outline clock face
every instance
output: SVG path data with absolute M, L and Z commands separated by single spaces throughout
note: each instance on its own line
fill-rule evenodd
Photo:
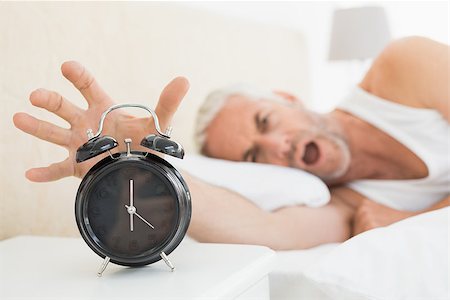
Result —
M 180 194 L 173 182 L 164 170 L 144 160 L 122 158 L 122 160 L 104 166 L 92 174 L 84 185 L 82 182 L 77 198 L 78 221 L 78 225 L 83 227 L 82 234 L 92 248 L 98 253 L 109 257 L 117 263 L 129 265 L 138 264 L 146 264 L 159 259 L 159 254 L 163 251 L 172 251 L 166 247 L 174 242 L 174 238 L 181 224 L 180 207 Z M 180 242 L 181 238 L 176 243 L 175 247 Z

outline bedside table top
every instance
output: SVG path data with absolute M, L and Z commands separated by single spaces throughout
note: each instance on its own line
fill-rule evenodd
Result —
M 184 241 L 168 256 L 176 268 L 172 273 L 163 261 L 140 268 L 131 268 L 109 264 L 102 277 L 97 277 L 97 271 L 103 259 L 90 250 L 81 238 L 30 237 L 32 236 L 14 238 L 0 242 L 0 299 L 21 299 L 25 298 L 36 299 L 128 299 L 217 299 L 225 297 L 232 298 L 238 295 L 267 275 L 270 270 L 271 262 L 274 257 L 274 251 L 260 246 L 217 244 L 206 244 Z

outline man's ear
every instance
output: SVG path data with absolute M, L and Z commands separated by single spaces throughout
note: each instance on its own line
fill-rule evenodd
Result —
M 287 92 L 278 90 L 273 90 L 273 93 L 283 98 L 294 105 L 300 107 L 304 107 L 304 105 L 302 101 L 296 96 Z

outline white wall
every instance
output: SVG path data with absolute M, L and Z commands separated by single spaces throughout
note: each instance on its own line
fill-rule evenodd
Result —
M 78 235 L 73 212 L 73 205 L 79 180 L 71 178 L 49 183 L 33 184 L 25 179 L 24 171 L 32 167 L 45 166 L 67 158 L 67 151 L 63 148 L 38 140 L 14 128 L 12 120 L 14 113 L 21 111 L 30 113 L 36 117 L 67 128 L 68 124 L 55 115 L 30 105 L 28 97 L 32 90 L 41 87 L 57 91 L 76 105 L 86 108 L 86 102 L 80 94 L 59 72 L 60 64 L 66 60 L 77 60 L 86 65 L 113 99 L 121 103 L 130 101 L 154 107 L 163 86 L 176 75 L 184 75 L 190 80 L 191 87 L 173 122 L 173 138 L 182 144 L 189 154 L 194 151 L 193 136 L 195 114 L 202 101 L 210 91 L 219 86 L 239 82 L 245 82 L 264 87 L 274 85 L 286 90 L 299 88 L 307 99 L 309 89 L 308 72 L 293 71 L 307 65 L 306 43 L 303 36 L 296 30 L 287 30 L 197 10 L 159 2 L 0 2 L 0 102 L 0 142 L 0 155 L 3 159 L 0 171 L 0 239 L 19 234 L 62 235 Z M 272 72 L 259 72 L 262 65 Z M 129 111 L 134 114 L 141 111 Z
M 346 76 L 349 66 L 344 63 L 327 61 L 329 40 L 329 35 L 331 31 L 331 19 L 334 8 L 346 8 L 355 6 L 374 5 L 385 7 L 390 24 L 392 37 L 397 38 L 410 35 L 422 35 L 449 44 L 449 5 L 447 1 L 439 1 L 435 2 L 429 1 L 413 2 L 409 1 L 383 2 L 368 1 L 352 2 L 344 1 L 325 2 L 254 2 L 186 2 L 185 5 L 213 11 L 217 13 L 273 24 L 290 27 L 300 30 L 306 35 L 309 45 L 310 69 L 312 73 L 312 93 L 310 101 L 318 111 L 326 111 L 332 108 L 348 91 L 350 82 Z M 359 68 L 357 72 L 364 73 L 364 68 Z M 362 74 L 355 77 L 360 79 Z

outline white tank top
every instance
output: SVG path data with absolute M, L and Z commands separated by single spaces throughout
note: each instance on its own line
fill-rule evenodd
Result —
M 429 207 L 448 196 L 450 192 L 450 168 L 449 149 L 450 125 L 438 111 L 432 109 L 416 108 L 403 105 L 380 98 L 369 93 L 357 86 L 344 100 L 338 107 L 366 121 L 394 138 L 405 146 L 422 159 L 428 168 L 428 176 L 420 179 L 400 180 L 356 180 L 346 185 L 372 200 L 399 210 L 418 211 Z

